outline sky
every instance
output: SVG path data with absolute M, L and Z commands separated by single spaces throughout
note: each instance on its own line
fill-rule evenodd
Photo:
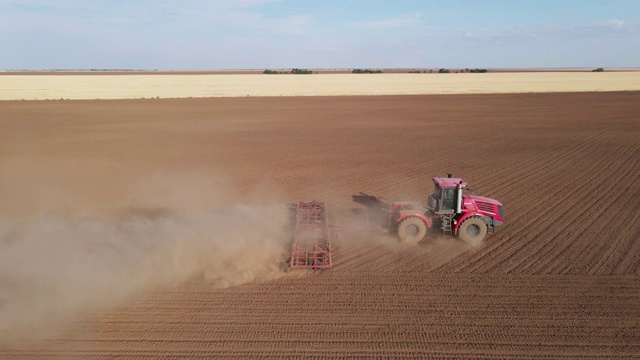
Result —
M 0 0 L 0 69 L 129 69 L 162 70 L 384 68 L 505 68 L 640 67 L 640 0 L 288 0 Z

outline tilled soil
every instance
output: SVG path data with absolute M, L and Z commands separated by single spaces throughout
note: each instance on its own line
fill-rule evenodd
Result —
M 355 234 L 334 240 L 334 268 L 329 271 L 304 273 L 224 288 L 197 278 L 128 299 L 124 305 L 93 308 L 63 331 L 42 340 L 13 340 L 0 346 L 0 358 L 142 358 L 167 359 L 199 357 L 251 358 L 262 357 L 297 358 L 457 358 L 578 359 L 628 358 L 640 356 L 640 124 L 640 92 L 610 93 L 351 97 L 185 99 L 180 100 L 0 102 L 0 216 L 17 223 L 47 208 L 68 211 L 79 208 L 92 216 L 112 216 L 126 209 L 162 210 L 163 202 L 141 204 L 138 194 L 148 187 L 145 179 L 170 178 L 170 186 L 151 191 L 181 208 L 205 210 L 239 202 L 247 204 L 319 199 L 327 202 L 332 220 L 339 221 L 352 205 L 350 195 L 363 192 L 396 200 L 425 201 L 432 188 L 431 178 L 451 172 L 465 179 L 476 194 L 498 199 L 505 204 L 505 224 L 478 247 L 435 235 L 423 244 L 403 244 L 381 234 Z

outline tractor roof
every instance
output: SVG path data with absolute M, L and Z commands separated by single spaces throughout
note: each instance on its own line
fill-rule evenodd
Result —
M 445 178 L 439 177 L 434 177 L 433 180 L 435 184 L 441 187 L 457 187 L 459 183 L 462 183 L 462 187 L 465 188 L 469 185 L 460 178 L 453 178 L 443 177 Z

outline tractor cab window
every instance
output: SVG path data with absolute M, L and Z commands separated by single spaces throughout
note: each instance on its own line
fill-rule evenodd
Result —
M 455 192 L 456 188 L 445 188 L 443 189 L 442 190 L 443 196 L 442 207 L 441 209 L 445 211 L 451 210 L 455 210 L 456 202 Z
M 442 192 L 442 188 L 441 190 L 440 186 L 436 185 L 434 188 L 433 196 L 437 199 L 441 199 Z

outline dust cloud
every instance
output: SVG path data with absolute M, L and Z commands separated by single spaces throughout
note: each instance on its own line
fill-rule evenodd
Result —
M 195 277 L 202 278 L 217 287 L 225 287 L 248 282 L 272 279 L 285 275 L 282 266 L 290 247 L 286 207 L 280 204 L 231 205 L 212 211 L 194 209 L 186 204 L 152 207 L 141 201 L 146 207 L 124 210 L 117 216 L 101 218 L 74 213 L 51 211 L 13 222 L 0 219 L 0 343 L 27 338 L 40 338 L 57 333 L 78 316 L 94 309 L 120 305 L 134 297 L 160 287 L 171 286 Z M 162 204 L 162 197 L 153 191 L 143 196 Z M 172 181 L 155 181 L 165 185 Z M 193 195 L 190 200 L 196 201 L 197 197 Z M 181 200 L 190 198 L 181 196 Z

